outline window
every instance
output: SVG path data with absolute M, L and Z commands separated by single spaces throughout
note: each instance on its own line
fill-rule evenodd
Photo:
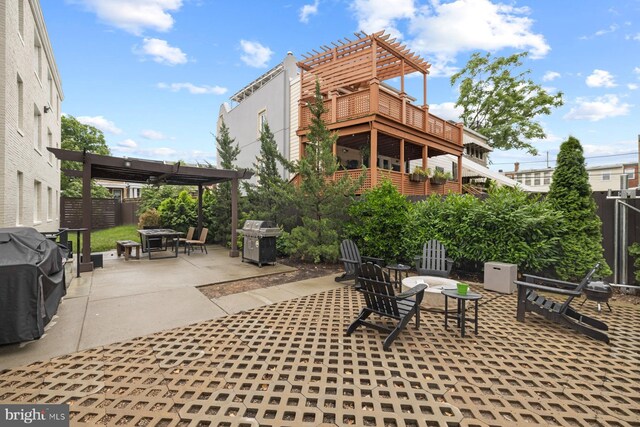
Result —
M 23 81 L 19 74 L 17 76 L 18 102 L 18 129 L 23 130 L 24 128 L 24 86 Z
M 53 81 L 52 76 L 50 70 L 48 73 L 48 81 L 49 101 L 49 105 L 52 109 L 54 104 L 53 99 Z
M 18 171 L 17 174 L 17 202 L 16 225 L 22 225 L 24 218 L 24 186 L 23 188 L 24 183 L 23 181 L 24 177 L 22 172 Z
M 54 147 L 53 142 L 53 135 L 50 129 L 47 129 L 47 147 Z M 52 152 L 50 150 L 48 156 L 49 162 L 52 166 L 54 162 L 54 157 Z
M 609 181 L 610 179 L 610 173 L 608 172 L 604 172 L 606 173 L 602 173 L 602 181 Z
M 24 4 L 26 0 L 18 0 L 18 30 L 20 35 L 24 40 L 24 34 L 25 14 L 25 9 Z
M 33 220 L 35 224 L 41 222 L 42 214 L 42 199 L 41 188 L 42 186 L 40 181 L 34 180 L 34 203 Z
M 51 221 L 53 217 L 53 191 L 51 187 L 47 187 L 47 214 L 46 216 L 48 221 Z
M 258 113 L 258 136 L 262 132 L 267 122 L 266 112 L 266 108 Z
M 34 67 L 36 75 L 42 83 L 42 45 L 38 36 L 37 31 L 34 34 Z
M 42 116 L 36 105 L 34 105 L 34 117 L 33 134 L 34 148 L 41 152 L 42 150 Z
M 625 174 L 628 175 L 629 179 L 635 179 L 635 168 L 625 168 L 624 171 Z
M 550 183 L 551 178 L 551 174 L 548 172 L 547 171 L 544 175 L 544 178 L 543 182 L 545 185 L 549 185 Z
M 525 185 L 531 185 L 531 179 L 529 175 L 524 175 L 525 181 Z
M 534 186 L 539 186 L 541 182 L 540 179 L 540 173 L 538 172 L 537 171 L 534 175 Z

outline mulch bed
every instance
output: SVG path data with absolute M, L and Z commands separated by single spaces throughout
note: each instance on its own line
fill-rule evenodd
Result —
M 333 274 L 337 275 L 343 271 L 342 264 L 313 264 L 300 262 L 288 259 L 278 259 L 278 263 L 297 268 L 297 270 L 292 272 L 280 273 L 230 282 L 215 284 L 199 287 L 199 290 L 210 299 L 237 293 L 289 283 Z

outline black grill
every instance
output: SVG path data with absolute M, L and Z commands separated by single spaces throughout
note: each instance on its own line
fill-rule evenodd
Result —
M 281 230 L 271 221 L 251 220 L 247 220 L 242 229 L 236 230 L 243 234 L 242 261 L 248 260 L 257 263 L 259 267 L 269 263 L 274 264 L 276 261 L 276 237 L 281 234 Z
M 591 282 L 586 285 L 583 292 L 584 292 L 586 298 L 585 301 L 589 300 L 597 302 L 598 312 L 601 308 L 601 303 L 605 303 L 611 312 L 611 309 L 608 302 L 613 293 L 613 288 L 609 284 L 602 282 L 595 281 L 597 282 Z

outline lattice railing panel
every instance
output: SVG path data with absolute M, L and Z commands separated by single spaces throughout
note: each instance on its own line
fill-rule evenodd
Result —
M 379 112 L 396 120 L 401 121 L 401 115 L 402 103 L 400 99 L 393 96 L 385 92 L 381 91 L 379 93 Z

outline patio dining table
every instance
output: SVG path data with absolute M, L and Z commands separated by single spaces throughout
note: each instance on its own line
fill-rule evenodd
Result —
M 174 257 L 178 257 L 178 239 L 185 234 L 184 233 L 170 229 L 144 229 L 140 230 L 137 230 L 140 236 L 143 253 L 148 253 L 149 259 L 160 259 Z M 174 255 L 160 256 L 153 257 L 151 256 L 152 252 L 167 251 L 170 245 Z M 149 242 L 153 240 L 160 240 L 161 244 L 160 247 L 152 247 Z

